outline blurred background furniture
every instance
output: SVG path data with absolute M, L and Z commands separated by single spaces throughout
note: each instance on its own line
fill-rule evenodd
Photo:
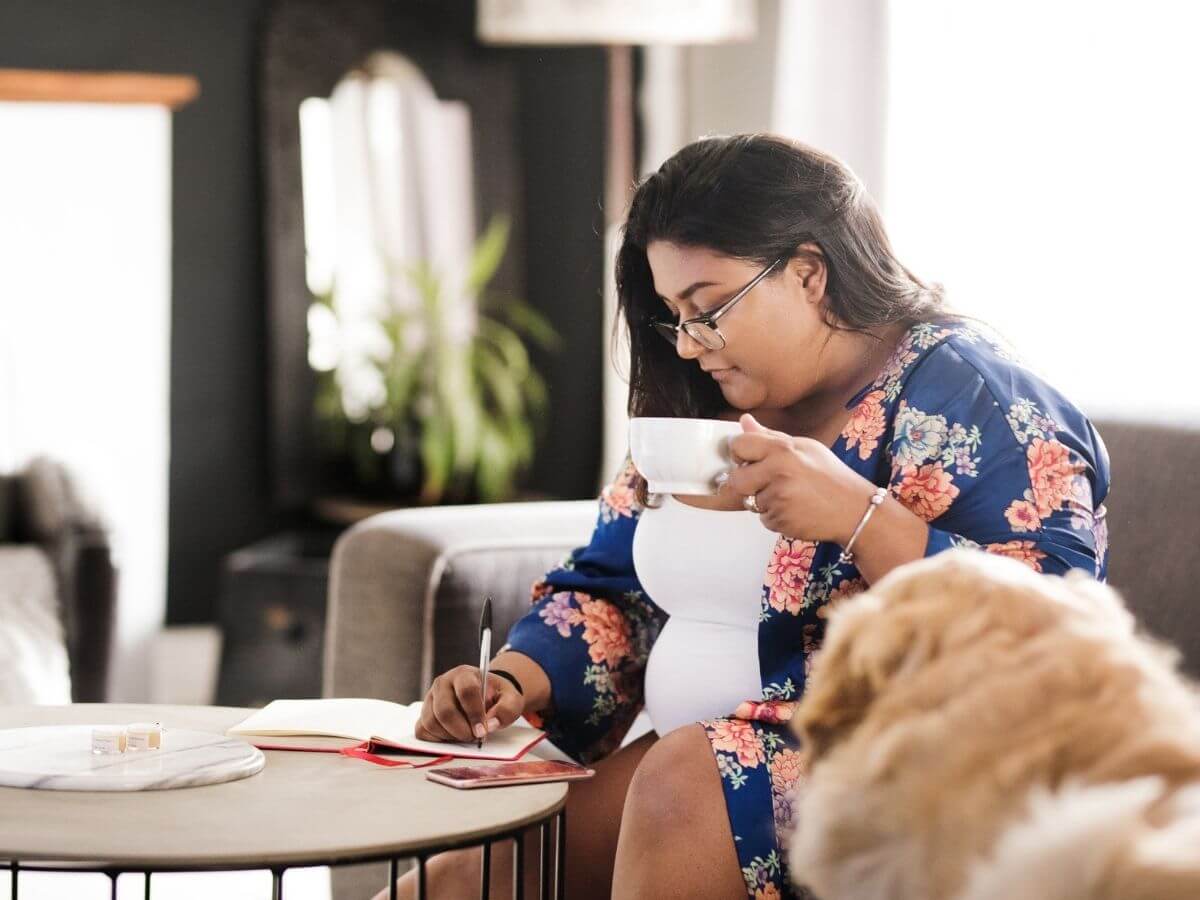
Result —
M 1200 679 L 1200 555 L 1196 552 L 1197 519 L 1200 515 L 1200 429 L 1134 423 L 1100 422 L 1096 425 L 1108 448 L 1112 467 L 1110 496 L 1106 503 L 1109 513 L 1110 552 L 1108 582 L 1119 590 L 1145 629 L 1181 649 L 1185 672 Z
M 101 702 L 105 700 L 115 618 L 116 576 L 106 531 L 94 514 L 79 500 L 69 475 L 60 464 L 43 458 L 32 461 L 22 472 L 0 475 L 0 594 L 8 640 L 28 641 L 23 646 L 32 647 L 36 641 L 62 640 L 69 665 L 70 699 L 75 702 Z M 0 667 L 14 663 L 11 657 L 0 661 Z M 43 645 L 43 652 L 52 653 L 55 647 Z
M 263 706 L 275 699 L 320 697 L 330 553 L 339 528 L 294 530 L 268 537 L 226 556 L 223 566 L 222 590 L 217 609 L 222 637 L 216 703 L 227 706 Z
M 458 664 L 477 662 L 478 622 L 484 596 L 491 595 L 495 630 L 498 639 L 528 609 L 531 584 L 575 547 L 587 542 L 596 518 L 595 500 L 435 507 L 399 510 L 372 517 L 345 532 L 335 546 L 332 560 L 324 665 L 325 696 L 360 696 L 409 701 L 420 698 L 435 674 Z

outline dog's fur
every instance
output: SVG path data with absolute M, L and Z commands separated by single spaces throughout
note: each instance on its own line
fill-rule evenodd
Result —
M 1115 592 L 1080 573 L 1063 578 L 1037 575 L 1019 563 L 974 550 L 959 550 L 903 567 L 835 610 L 794 721 L 808 775 L 796 798 L 797 824 L 790 855 L 792 876 L 825 900 L 1197 900 L 1200 896 L 1200 708 L 1196 692 L 1176 674 L 1176 652 L 1134 633 L 1134 621 Z

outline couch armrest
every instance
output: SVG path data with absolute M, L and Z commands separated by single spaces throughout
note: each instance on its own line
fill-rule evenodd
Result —
M 365 696 L 408 702 L 422 697 L 435 674 L 458 663 L 477 663 L 477 630 L 479 610 L 485 593 L 493 597 L 496 650 L 512 622 L 528 608 L 530 584 L 572 549 L 588 541 L 596 516 L 595 500 L 437 507 L 399 510 L 365 519 L 340 537 L 332 554 L 325 645 L 323 691 L 325 696 Z

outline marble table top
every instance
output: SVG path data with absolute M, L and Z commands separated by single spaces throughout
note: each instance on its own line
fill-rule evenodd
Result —
M 335 753 L 266 751 L 266 764 L 256 776 L 191 789 L 105 792 L 33 790 L 0 786 L 0 864 L 8 860 L 69 862 L 127 870 L 255 868 L 359 862 L 465 844 L 542 821 L 564 806 L 569 787 L 564 783 L 534 784 L 477 791 L 457 790 L 426 780 L 422 769 L 387 768 Z M 185 729 L 220 736 L 251 713 L 250 709 L 222 707 L 75 704 L 68 706 L 0 706 L 0 729 L 119 722 L 161 722 L 168 737 Z
M 98 755 L 91 751 L 91 735 L 93 726 L 119 724 L 99 721 L 89 724 L 0 729 L 0 786 L 49 790 L 94 791 L 141 791 L 201 786 L 237 780 L 260 772 L 266 763 L 263 752 L 244 741 L 213 733 L 174 728 L 164 731 L 161 748 L 152 750 L 128 750 L 122 753 Z

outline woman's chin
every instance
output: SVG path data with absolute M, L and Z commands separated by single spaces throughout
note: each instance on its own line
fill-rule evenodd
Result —
M 755 385 L 749 383 L 743 378 L 734 378 L 719 384 L 723 396 L 730 407 L 742 411 L 749 411 L 759 408 L 765 398 L 765 392 L 755 389 Z

